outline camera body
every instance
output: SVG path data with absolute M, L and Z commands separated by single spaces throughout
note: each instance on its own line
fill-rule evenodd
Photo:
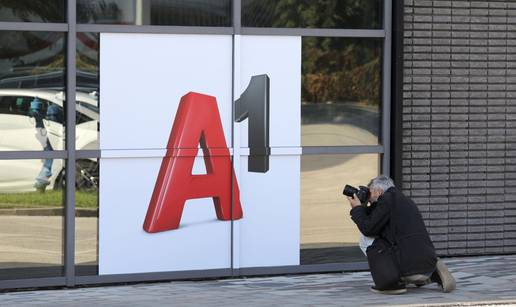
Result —
M 366 205 L 368 201 L 370 196 L 370 192 L 368 188 L 364 186 L 359 186 L 359 188 L 358 189 L 352 186 L 348 185 L 346 185 L 343 190 L 343 194 L 349 197 L 353 197 L 355 193 L 358 199 L 359 199 L 362 205 Z

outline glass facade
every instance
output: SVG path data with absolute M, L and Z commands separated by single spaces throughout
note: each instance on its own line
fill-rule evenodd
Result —
M 302 97 L 301 103 L 302 125 L 302 146 L 309 146 L 378 145 L 381 121 L 382 57 L 382 41 L 377 39 L 357 39 L 326 37 L 304 37 L 302 52 Z
M 65 0 L 0 0 L 0 21 L 9 22 L 38 22 L 59 23 L 66 22 L 65 17 L 65 11 L 66 7 Z
M 98 275 L 98 227 L 99 205 L 98 189 L 99 179 L 99 159 L 82 159 L 76 162 L 76 190 L 75 194 L 76 202 L 75 227 L 75 245 L 76 243 L 75 252 L 76 274 L 80 276 L 87 275 Z
M 78 33 L 50 31 L 35 28 L 27 31 L 0 30 L 0 170 L 0 209 L 1 227 L 0 280 L 48 277 L 61 277 L 81 283 L 81 278 L 97 278 L 101 283 L 103 274 L 99 266 L 100 214 L 105 206 L 119 205 L 113 201 L 102 202 L 100 192 L 100 140 L 101 84 L 100 37 L 102 33 L 111 33 L 110 25 L 127 25 L 126 35 L 157 32 L 155 25 L 184 27 L 177 31 L 172 28 L 159 33 L 222 36 L 215 28 L 214 34 L 201 27 L 232 27 L 241 16 L 241 28 L 260 28 L 255 43 L 259 44 L 259 35 L 277 35 L 276 28 L 292 28 L 291 36 L 300 38 L 300 90 L 296 90 L 296 108 L 287 111 L 300 115 L 299 142 L 282 142 L 273 138 L 261 154 L 273 149 L 267 164 L 270 173 L 300 172 L 298 191 L 285 180 L 278 184 L 264 180 L 263 184 L 280 194 L 285 186 L 299 195 L 299 242 L 294 242 L 299 256 L 299 271 L 303 272 L 303 265 L 364 263 L 365 259 L 358 247 L 359 232 L 349 217 L 349 204 L 342 194 L 344 184 L 363 185 L 380 173 L 385 156 L 382 139 L 383 89 L 390 82 L 384 69 L 384 39 L 388 32 L 383 26 L 383 1 L 364 0 L 328 1 L 241 1 L 243 11 L 232 14 L 234 1 L 131 0 L 110 0 L 94 1 L 76 0 Z M 38 22 L 67 24 L 65 1 L 0 1 L 0 22 Z M 221 112 L 229 153 L 216 154 L 233 159 L 233 150 L 239 154 L 240 169 L 248 171 L 254 161 L 249 157 L 255 149 L 243 131 L 250 128 L 244 125 L 239 139 L 240 148 L 233 148 L 235 123 L 229 116 L 235 107 L 232 101 L 222 99 L 227 106 Z M 106 158 L 108 168 L 102 168 L 104 179 L 110 170 L 125 169 L 117 176 L 130 182 L 130 191 L 136 193 L 147 186 L 134 180 L 133 169 L 122 168 L 125 157 Z M 263 201 L 266 193 L 250 201 L 249 196 L 256 192 L 256 187 L 245 183 L 257 180 L 256 173 L 250 172 L 238 178 L 245 219 L 252 213 L 246 204 Z M 232 269 L 234 255 L 232 251 L 238 221 L 225 223 L 223 247 L 227 245 L 227 258 L 219 268 Z M 160 160 L 155 156 L 127 157 L 136 168 L 158 171 Z M 239 46 L 227 35 L 228 51 L 221 60 L 229 63 L 223 77 L 231 81 L 230 69 L 237 59 L 234 53 L 237 48 L 245 49 L 244 43 Z M 75 78 L 75 119 L 67 118 L 66 94 L 72 73 Z M 210 163 L 196 157 L 193 175 L 204 175 L 210 171 Z M 73 153 L 69 166 L 75 165 L 75 177 L 68 182 L 65 170 L 67 158 Z M 166 146 L 144 146 L 119 150 L 164 151 Z M 72 220 L 75 231 L 73 245 L 67 235 L 66 221 Z M 277 80 L 269 73 L 266 90 L 274 94 Z M 75 120 L 75 139 L 66 140 L 67 129 Z M 206 221 L 186 221 L 186 228 L 197 227 Z M 75 48 L 66 49 L 69 36 L 76 39 Z M 72 56 L 77 64 L 72 72 L 66 70 Z M 161 85 L 162 99 L 167 97 L 167 85 Z M 260 97 L 260 102 L 266 107 L 270 96 Z M 253 60 L 253 56 L 243 56 L 240 64 Z M 74 195 L 75 203 L 66 203 L 66 196 Z M 271 108 L 270 122 L 274 121 L 277 113 Z M 202 210 L 187 204 L 185 211 Z M 370 34 L 371 29 L 385 30 L 380 34 Z M 119 107 L 121 117 L 131 114 Z M 76 211 L 66 213 L 66 208 L 73 205 Z M 24 157 L 12 157 L 13 152 L 21 152 Z M 132 70 L 134 63 L 127 63 L 125 69 Z M 305 30 L 322 30 L 318 35 Z M 142 233 L 143 218 L 137 226 Z M 213 215 L 213 207 L 209 207 L 208 215 Z M 231 82 L 226 91 L 230 98 Z M 349 29 L 358 31 L 350 36 Z
M 371 0 L 331 0 L 327 1 L 311 0 L 243 0 L 242 3 L 243 10 L 242 21 L 243 26 L 250 27 L 302 28 L 309 28 L 372 29 L 382 28 L 383 5 L 383 1 Z
M 99 131 L 100 127 L 99 120 L 100 119 L 99 96 L 99 33 L 81 32 L 77 34 L 76 40 L 77 44 L 76 49 L 76 148 L 79 150 L 95 150 L 99 149 Z
M 77 23 L 105 24 L 140 25 L 194 26 L 231 26 L 231 18 L 232 4 L 230 0 L 198 0 L 194 1 L 180 0 L 97 0 L 77 0 Z
M 64 33 L 48 32 L 22 32 L 0 31 L 0 40 L 4 46 L 0 50 L 0 125 L 0 150 L 9 151 L 40 150 L 63 150 L 65 141 L 64 130 L 65 71 L 64 67 L 66 42 Z
M 375 177 L 379 174 L 380 164 L 380 156 L 376 154 L 327 154 L 325 155 L 303 155 L 301 161 L 301 264 L 335 263 L 342 262 L 365 261 L 365 257 L 359 249 L 357 243 L 359 239 L 360 233 L 356 226 L 349 216 L 350 207 L 348 202 L 342 195 L 343 185 L 348 184 L 353 186 L 366 185 L 370 179 Z
M 42 160 L 28 159 L 26 160 L 0 160 L 0 224 L 0 279 L 4 280 L 25 278 L 52 277 L 62 276 L 64 271 L 63 262 L 64 252 L 63 247 L 64 223 L 64 196 L 63 185 L 64 161 L 57 159 L 46 159 Z

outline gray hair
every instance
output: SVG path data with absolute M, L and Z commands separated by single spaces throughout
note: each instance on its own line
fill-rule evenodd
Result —
M 372 187 L 383 189 L 381 190 L 386 191 L 390 188 L 395 186 L 393 180 L 389 177 L 385 175 L 381 175 L 371 180 L 368 185 L 369 188 L 374 188 Z

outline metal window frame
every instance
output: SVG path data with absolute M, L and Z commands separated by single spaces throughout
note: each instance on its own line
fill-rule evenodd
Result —
M 392 0 L 384 0 L 384 29 L 313 29 L 291 28 L 250 28 L 241 26 L 241 0 L 233 0 L 233 27 L 191 27 L 169 26 L 76 24 L 76 0 L 67 0 L 67 19 L 67 23 L 0 22 L 0 31 L 51 31 L 67 33 L 66 66 L 66 93 L 67 97 L 66 112 L 68 117 L 66 123 L 66 150 L 56 151 L 26 151 L 0 152 L 0 159 L 36 159 L 47 158 L 66 159 L 66 182 L 75 182 L 75 163 L 76 159 L 101 158 L 101 150 L 77 150 L 75 144 L 75 134 L 76 52 L 76 34 L 80 32 L 115 33 L 197 34 L 232 35 L 266 35 L 311 36 L 362 38 L 383 38 L 382 71 L 382 107 L 381 144 L 368 146 L 302 146 L 302 155 L 331 154 L 362 154 L 375 153 L 381 155 L 381 173 L 390 174 L 391 98 Z M 293 274 L 367 270 L 367 262 L 356 262 L 249 268 L 228 268 L 208 270 L 164 272 L 132 274 L 76 276 L 75 265 L 75 185 L 66 184 L 66 200 L 64 222 L 64 275 L 56 277 L 7 280 L 0 280 L 0 289 L 59 286 L 72 286 L 80 285 L 118 283 L 203 278 L 281 274 Z M 233 246 L 233 237 L 230 245 Z
M 67 69 L 66 78 L 66 112 L 67 116 L 66 127 L 66 145 L 68 156 L 66 163 L 66 170 L 65 174 L 66 178 L 65 193 L 66 197 L 65 212 L 65 252 L 64 256 L 65 270 L 66 286 L 71 287 L 75 285 L 75 201 L 76 151 L 76 140 L 75 136 L 76 118 L 76 25 L 76 0 L 68 0 L 67 4 L 68 32 L 67 41 L 66 64 Z

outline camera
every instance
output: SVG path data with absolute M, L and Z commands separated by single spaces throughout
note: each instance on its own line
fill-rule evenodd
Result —
M 358 189 L 352 186 L 348 185 L 346 185 L 343 190 L 343 194 L 349 197 L 353 197 L 354 193 L 355 194 L 362 204 L 367 204 L 368 201 L 370 196 L 370 193 L 368 188 L 364 186 L 359 186 L 359 188 Z

